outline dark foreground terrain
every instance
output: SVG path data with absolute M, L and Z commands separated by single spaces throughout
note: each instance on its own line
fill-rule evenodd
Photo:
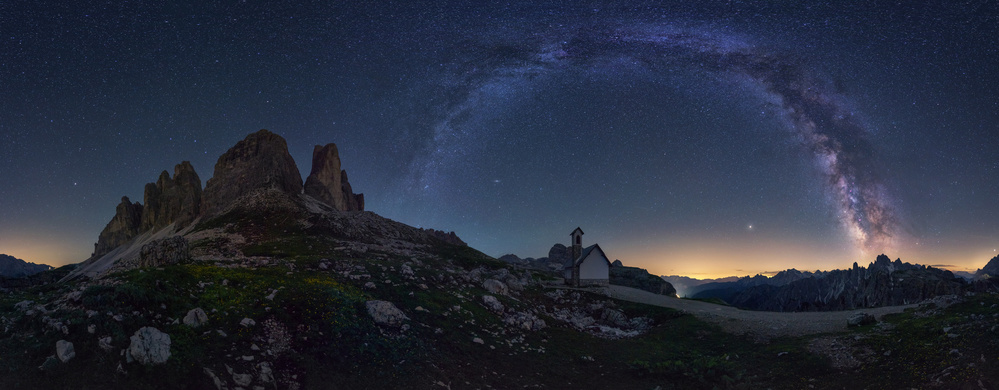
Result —
M 442 244 L 421 255 L 406 257 L 384 253 L 358 253 L 328 245 L 321 239 L 299 235 L 242 247 L 254 255 L 220 260 L 192 259 L 175 264 L 119 271 L 99 280 L 47 284 L 4 295 L 0 304 L 3 335 L 0 341 L 0 387 L 5 389 L 188 388 L 292 388 L 315 389 L 396 388 L 666 388 L 996 388 L 999 384 L 999 297 L 989 294 L 953 298 L 944 305 L 928 304 L 843 333 L 774 338 L 762 343 L 723 331 L 718 326 L 671 309 L 616 300 L 592 293 L 546 288 L 540 283 L 547 277 L 510 268 L 468 248 Z M 169 357 L 162 364 L 145 364 L 128 355 L 133 336 L 143 327 L 153 327 L 170 336 Z M 405 316 L 387 320 L 370 314 L 368 301 L 388 301 Z M 58 340 L 71 341 L 75 355 L 64 363 L 56 356 Z M 208 319 L 197 325 L 183 321 L 193 309 L 202 308 Z M 192 252 L 200 245 L 217 245 L 210 240 L 192 243 Z M 46 272 L 67 273 L 65 268 Z

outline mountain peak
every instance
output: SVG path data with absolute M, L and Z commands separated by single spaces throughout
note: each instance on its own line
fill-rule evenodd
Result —
M 311 173 L 307 178 L 304 185 L 305 193 L 341 211 L 358 211 L 363 210 L 364 206 L 363 194 L 354 194 L 348 181 L 346 171 L 341 169 L 341 163 L 337 147 L 333 142 L 324 146 L 316 145 L 314 148 Z
M 263 129 L 249 135 L 231 148 L 217 160 L 213 177 L 206 182 L 201 209 L 202 214 L 210 216 L 218 214 L 235 200 L 250 192 L 263 189 L 276 189 L 282 192 L 294 194 L 300 194 L 303 188 L 301 176 L 295 163 L 288 150 L 287 144 L 284 138 L 265 129 Z
M 987 276 L 992 277 L 999 276 L 999 254 L 990 260 L 983 268 L 978 270 L 975 274 L 976 278 L 981 278 Z

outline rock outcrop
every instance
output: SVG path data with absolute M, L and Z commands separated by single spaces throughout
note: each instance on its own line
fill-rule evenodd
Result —
M 154 241 L 144 245 L 141 249 L 139 264 L 140 267 L 156 267 L 166 265 L 175 264 L 181 261 L 189 259 L 189 247 L 186 239 L 178 236 L 177 236 Z
M 116 208 L 116 214 L 100 234 L 92 257 L 99 257 L 109 252 L 119 246 L 126 243 L 136 236 L 141 233 L 143 209 L 143 205 L 137 202 L 133 203 L 126 197 L 122 197 L 121 202 Z
M 676 296 L 676 290 L 670 283 L 659 277 L 648 273 L 645 269 L 620 265 L 609 268 L 609 283 L 613 285 L 619 285 L 639 289 L 657 294 L 671 296 Z
M 571 249 L 561 244 L 556 243 L 550 250 L 547 258 L 549 263 L 553 263 L 564 264 L 569 263 L 572 259 L 572 254 Z
M 30 276 L 40 272 L 52 269 L 52 267 L 47 265 L 31 263 L 25 261 L 5 254 L 0 254 L 0 277 L 13 278 L 20 278 Z
M 437 239 L 449 244 L 460 246 L 466 246 L 467 244 L 457 236 L 455 232 L 447 232 L 431 229 L 426 229 L 420 228 L 421 231 L 427 233 Z
M 509 295 L 509 291 L 508 286 L 504 283 L 498 280 L 494 279 L 488 279 L 483 282 L 483 288 L 493 294 Z
M 207 181 L 202 198 L 201 213 L 206 216 L 215 216 L 242 196 L 257 190 L 272 189 L 291 194 L 300 194 L 303 189 L 301 176 L 293 159 L 289 153 L 285 139 L 264 129 L 247 136 L 221 156 L 216 163 L 213 177 Z
M 305 193 L 341 211 L 360 211 L 364 209 L 364 203 L 363 194 L 354 194 L 348 181 L 346 171 L 341 169 L 341 163 L 336 145 L 331 143 L 324 146 L 316 145 L 314 149 L 311 172 L 305 181 L 304 188 Z
M 175 166 L 173 179 L 170 177 L 167 171 L 163 171 L 156 183 L 149 183 L 145 185 L 141 232 L 161 228 L 175 222 L 178 228 L 182 228 L 195 219 L 200 213 L 202 198 L 202 190 L 200 178 L 189 161 L 185 161 Z
M 975 274 L 975 278 L 994 278 L 999 276 L 999 256 L 995 256 L 982 268 L 978 270 Z

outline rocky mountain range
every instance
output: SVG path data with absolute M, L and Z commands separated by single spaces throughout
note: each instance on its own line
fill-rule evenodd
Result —
M 702 290 L 692 296 L 696 298 L 719 298 L 735 306 L 746 309 L 770 311 L 818 311 L 845 310 L 914 303 L 939 296 L 963 293 L 970 285 L 949 271 L 916 264 L 903 263 L 899 258 L 892 262 L 886 255 L 880 255 L 867 267 L 862 267 L 855 263 L 851 269 L 820 272 L 783 271 L 770 278 L 761 275 L 743 278 L 734 282 L 701 285 Z
M 758 274 L 754 276 L 736 277 L 724 278 L 709 282 L 695 285 L 686 290 L 687 296 L 694 298 L 706 299 L 707 298 L 717 298 L 726 301 L 730 301 L 733 295 L 746 289 L 752 287 L 767 285 L 781 286 L 796 280 L 808 277 L 824 275 L 822 271 L 811 272 L 807 271 L 800 271 L 792 268 L 787 270 L 781 271 L 769 277 L 764 275 Z
M 197 230 L 196 225 L 228 216 L 238 221 L 240 216 L 255 216 L 264 210 L 287 221 L 301 219 L 313 229 L 326 229 L 328 233 L 369 242 L 404 239 L 422 243 L 441 241 L 457 245 L 465 245 L 455 234 L 411 227 L 365 212 L 363 194 L 355 194 L 341 165 L 336 144 L 315 145 L 311 172 L 304 183 L 283 137 L 266 130 L 259 130 L 238 142 L 218 159 L 213 175 L 202 190 L 200 177 L 187 160 L 176 166 L 172 177 L 164 170 L 156 182 L 145 185 L 144 205 L 123 197 L 113 217 L 100 234 L 93 254 L 67 277 L 72 278 L 82 275 L 93 277 L 119 263 L 140 264 L 144 246 L 176 235 L 185 236 Z M 250 218 L 244 218 L 248 229 L 259 229 Z
M 0 277 L 7 278 L 20 278 L 36 274 L 40 272 L 52 269 L 52 267 L 44 264 L 37 264 L 25 261 L 9 255 L 4 254 L 0 254 Z

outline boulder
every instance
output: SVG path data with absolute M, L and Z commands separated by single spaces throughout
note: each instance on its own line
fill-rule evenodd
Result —
M 92 257 L 99 257 L 104 255 L 121 245 L 126 243 L 136 236 L 141 233 L 142 221 L 143 205 L 137 202 L 132 203 L 127 196 L 123 196 L 120 203 L 116 208 L 116 212 L 114 216 L 105 227 L 100 234 L 97 242 Z
M 403 321 L 410 319 L 391 302 L 375 300 L 365 302 L 368 313 L 377 324 L 397 327 L 402 325 Z
M 183 323 L 193 328 L 196 328 L 204 324 L 208 321 L 208 317 L 206 312 L 202 308 L 198 308 L 192 309 L 187 313 L 183 319 Z
M 171 340 L 169 335 L 160 331 L 153 327 L 143 327 L 136 331 L 134 335 L 130 337 L 130 344 L 126 352 L 126 360 L 129 362 L 136 361 L 144 365 L 155 365 L 165 363 L 171 355 L 170 350 Z
M 341 163 L 336 146 L 333 142 L 324 146 L 316 145 L 313 152 L 312 169 L 304 184 L 305 193 L 341 211 L 358 211 L 363 210 L 364 206 L 363 194 L 354 194 L 348 181 L 346 171 L 341 169 Z
M 488 279 L 483 282 L 483 287 L 488 291 L 493 294 L 497 294 L 508 295 L 508 287 L 502 282 L 498 280 L 492 279 Z
M 876 323 L 875 317 L 867 313 L 856 313 L 847 320 L 847 325 L 851 327 L 868 325 Z
M 504 311 L 504 307 L 502 303 L 498 301 L 496 297 L 489 295 L 483 295 L 482 300 L 485 306 L 492 311 L 499 313 L 501 313 Z
M 264 362 L 257 364 L 258 377 L 261 382 L 267 383 L 274 382 L 273 370 L 269 362 Z
M 504 318 L 504 323 L 511 326 L 524 330 L 537 331 L 546 327 L 545 321 L 530 313 L 524 312 L 518 312 Z
M 73 343 L 65 340 L 59 340 L 56 344 L 56 355 L 61 362 L 65 363 L 75 357 L 75 351 Z
M 139 262 L 139 267 L 155 267 L 173 264 L 186 260 L 190 258 L 188 243 L 182 236 L 176 236 L 150 242 L 142 247 Z
M 202 190 L 201 181 L 190 162 L 185 161 L 175 166 L 173 178 L 171 178 L 167 171 L 163 171 L 156 183 L 146 183 L 144 194 L 144 206 L 142 212 L 142 231 L 162 228 L 174 222 L 177 228 L 182 228 L 197 218 L 200 213 L 202 198 Z
M 288 150 L 286 141 L 280 136 L 265 130 L 261 130 L 240 141 L 220 157 L 215 166 L 213 177 L 206 182 L 202 198 L 201 212 L 203 216 L 214 216 L 225 210 L 225 208 L 244 195 L 262 189 L 275 189 L 288 194 L 300 194 L 303 189 L 301 176 L 295 163 Z
M 601 320 L 603 320 L 614 325 L 622 327 L 629 325 L 629 322 L 627 317 L 623 312 L 608 308 L 604 308 L 601 314 Z
M 111 336 L 108 336 L 101 338 L 98 341 L 98 347 L 105 351 L 110 351 L 113 347 L 114 346 L 110 343 L 112 342 L 112 338 Z

